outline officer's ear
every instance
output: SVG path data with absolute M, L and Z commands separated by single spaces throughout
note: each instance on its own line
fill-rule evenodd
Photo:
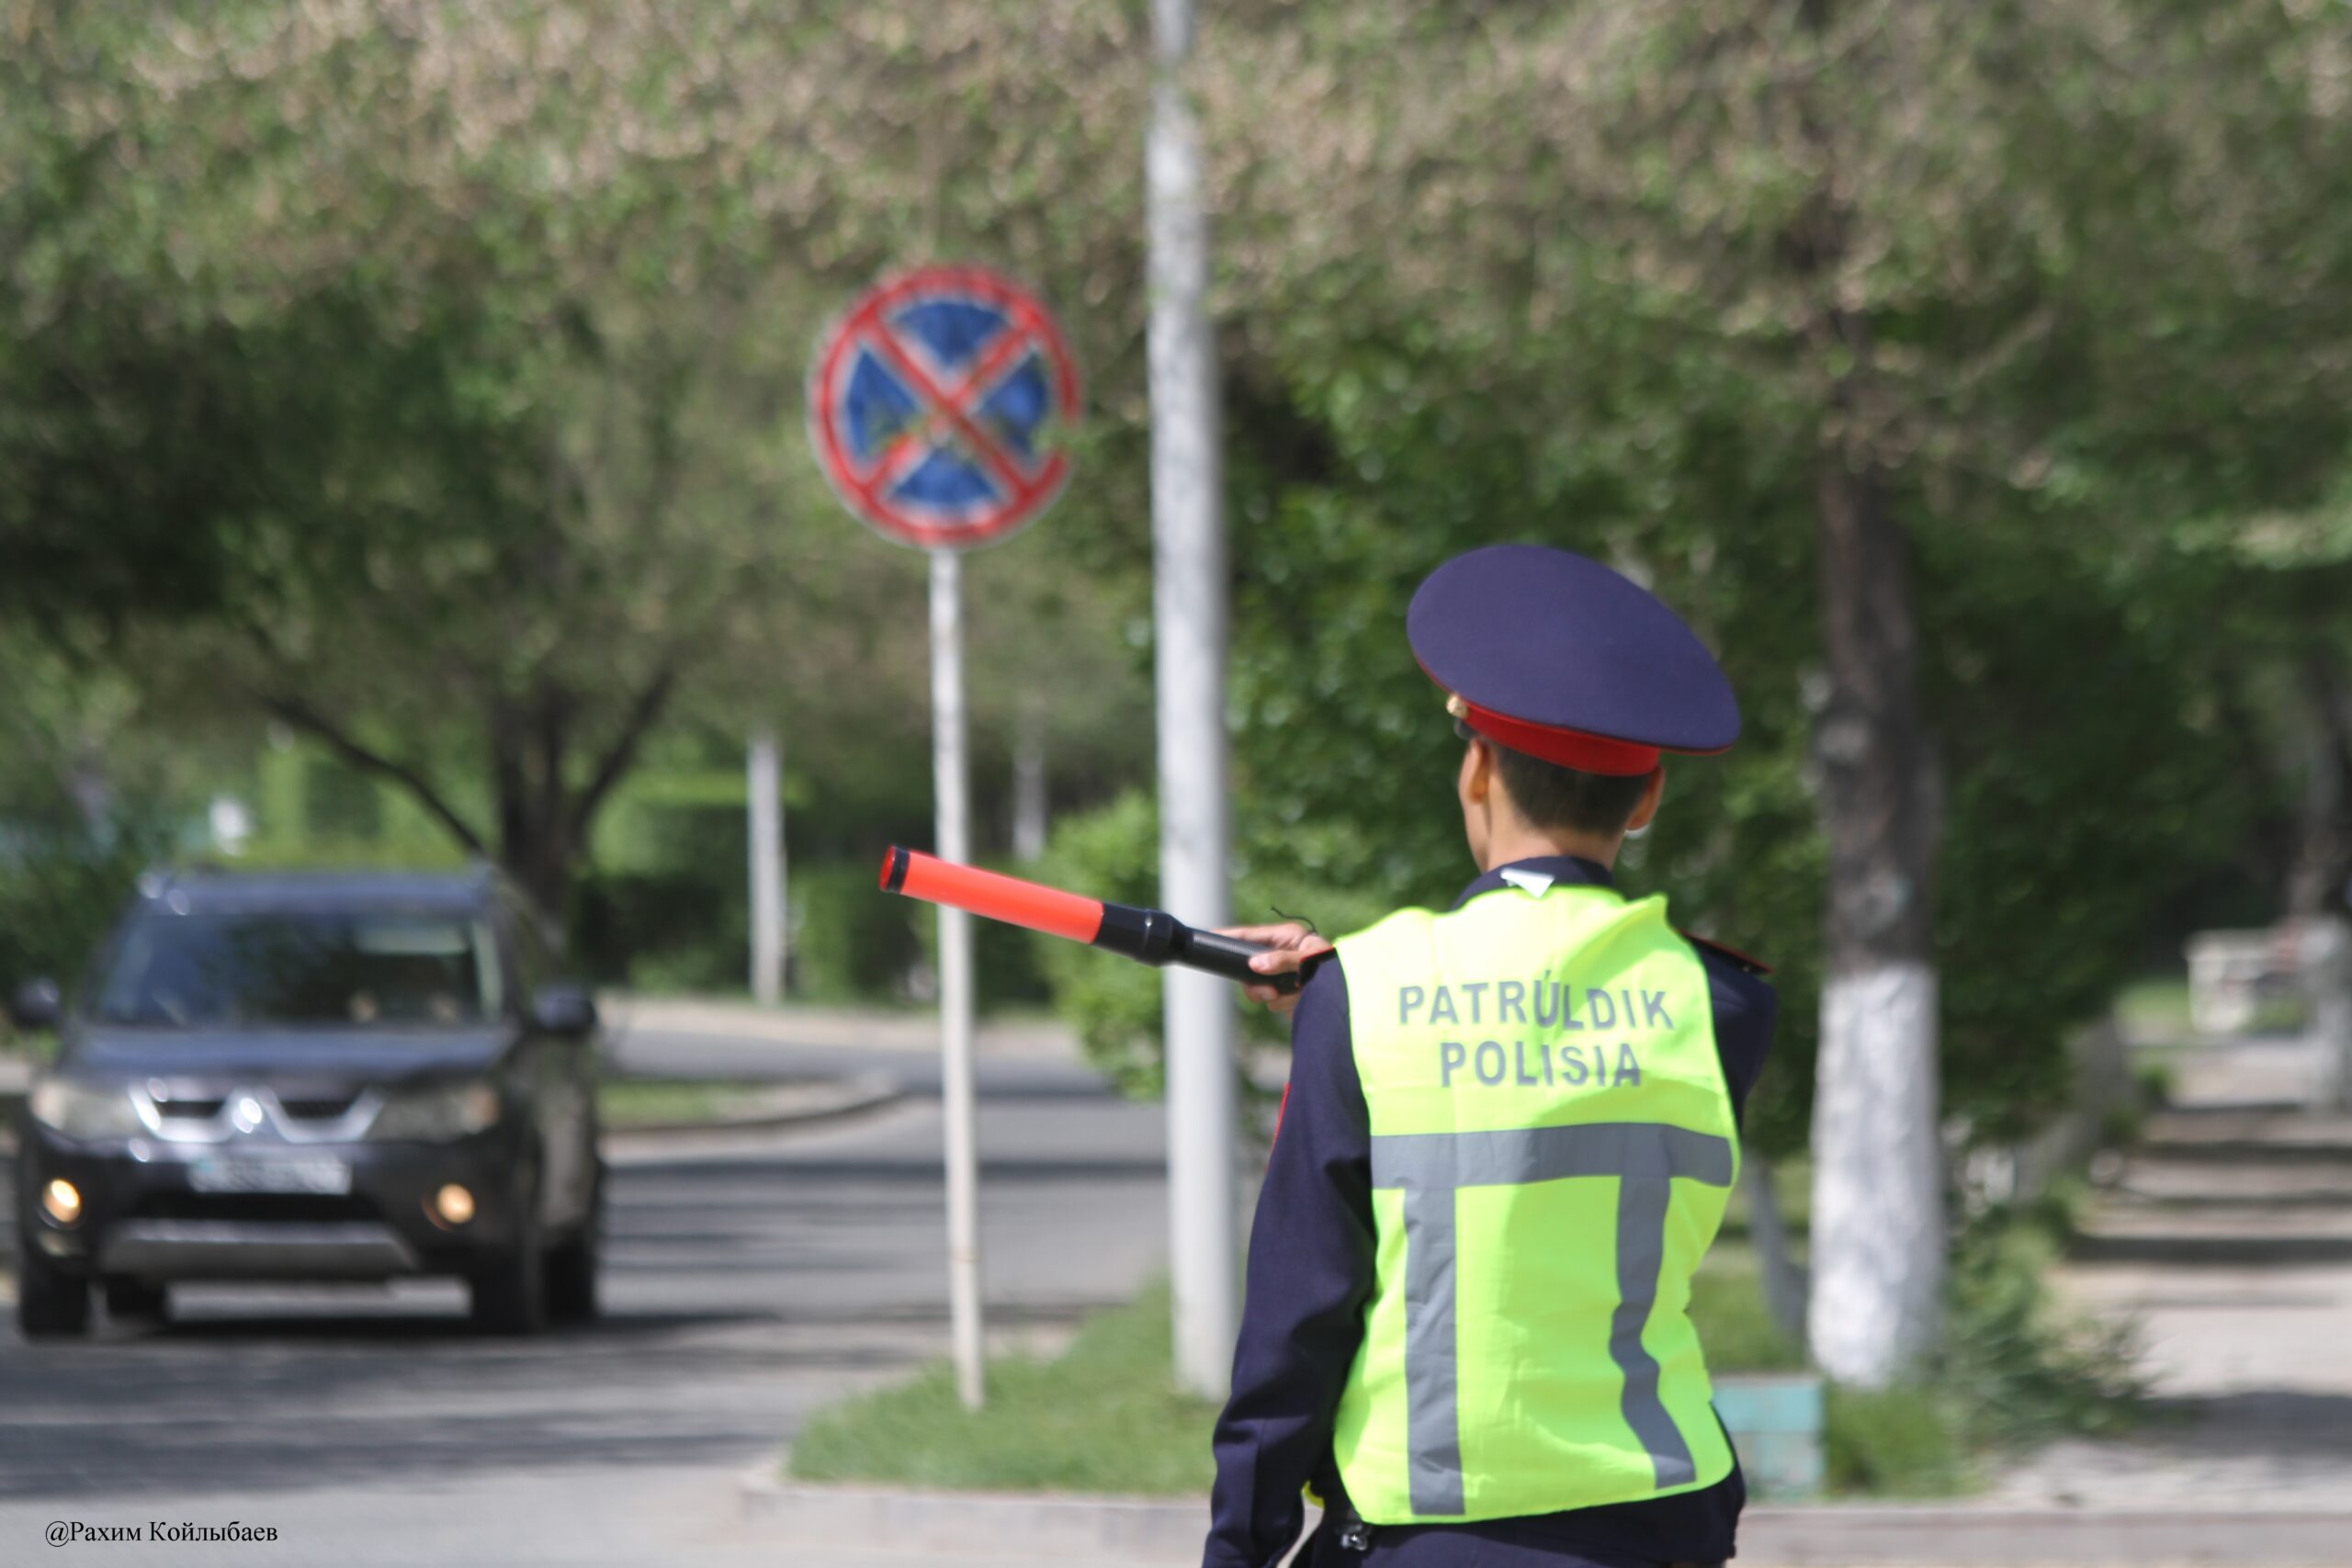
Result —
M 1457 787 L 1459 796 L 1465 808 L 1485 804 L 1494 786 L 1496 773 L 1495 761 L 1490 743 L 1476 737 L 1468 739 L 1458 775 Z
M 1665 771 L 1662 764 L 1651 770 L 1645 781 L 1644 789 L 1625 825 L 1625 833 L 1632 834 L 1642 832 L 1650 826 L 1660 807 L 1665 784 Z

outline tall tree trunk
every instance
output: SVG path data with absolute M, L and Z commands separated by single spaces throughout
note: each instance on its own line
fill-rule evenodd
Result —
M 2295 847 L 2285 892 L 2288 911 L 2299 917 L 2341 912 L 2352 868 L 2352 713 L 2335 659 L 2324 649 L 2307 650 L 2298 668 L 2306 758 L 2296 826 Z
M 1847 125 L 1807 86 L 1794 96 L 1800 133 L 1816 163 L 1818 181 L 1790 237 L 1790 257 L 1813 302 L 1802 328 L 1826 391 L 1816 444 L 1816 555 L 1827 690 L 1812 736 L 1828 859 L 1824 980 L 1812 1142 L 1815 1165 L 1807 1339 L 1815 1363 L 1838 1380 L 1872 1388 L 1892 1382 L 1936 1342 L 1945 1268 L 1942 1168 L 1938 1105 L 1938 985 L 1933 953 L 1932 874 L 1942 822 L 1939 781 L 1917 690 L 1917 629 L 1910 590 L 1907 537 L 1889 509 L 1878 455 L 1884 409 L 1875 403 L 1871 321 L 1850 299 L 1846 267 L 1857 216 L 1840 172 Z M 1837 50 L 1838 0 L 1802 0 L 1797 20 L 1815 47 Z
M 1945 1251 L 1937 1075 L 1938 991 L 1932 948 L 1931 875 L 1940 829 L 1940 792 L 1933 750 L 1917 705 L 1916 631 L 1904 531 L 1889 513 L 1881 486 L 1850 436 L 1852 409 L 1837 411 L 1817 472 L 1818 572 L 1829 691 L 1813 737 L 1828 860 L 1826 969 L 1813 1139 L 1815 1171 L 1808 1338 L 1815 1361 L 1836 1379 L 1883 1387 L 1932 1346 L 1938 1330 Z M 1866 326 L 1843 315 L 1831 325 L 1858 360 L 1867 360 Z

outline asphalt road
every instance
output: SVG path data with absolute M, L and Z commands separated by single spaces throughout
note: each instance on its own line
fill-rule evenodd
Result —
M 749 1041 L 639 1035 L 619 1047 L 637 1069 L 728 1077 L 888 1068 L 908 1087 L 906 1101 L 843 1124 L 625 1155 L 613 1172 L 603 1323 L 525 1342 L 472 1337 L 454 1283 L 290 1289 L 193 1288 L 175 1293 L 174 1323 L 161 1329 L 104 1325 L 89 1344 L 28 1346 L 0 1328 L 0 1562 L 406 1564 L 890 1563 L 900 1560 L 761 1537 L 734 1516 L 735 1478 L 771 1458 L 814 1405 L 943 1351 L 946 1333 L 936 1066 L 922 1053 L 818 1052 Z M 1025 1059 L 982 1062 L 983 1267 L 994 1332 L 1033 1339 L 1130 1292 L 1162 1265 L 1165 1230 L 1160 1112 L 1118 1102 L 1074 1064 Z M 274 1527 L 276 1544 L 42 1543 L 52 1521 L 147 1527 L 149 1520 Z

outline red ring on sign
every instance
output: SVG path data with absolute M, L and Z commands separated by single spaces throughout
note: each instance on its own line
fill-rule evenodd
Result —
M 865 523 L 897 542 L 924 548 L 972 547 L 1005 538 L 1046 510 L 1066 484 L 1073 465 L 1067 451 L 1056 450 L 1034 466 L 994 438 L 973 416 L 1000 380 L 1036 350 L 1056 404 L 1045 423 L 1075 426 L 1082 388 L 1074 358 L 1051 311 L 1016 283 L 983 267 L 923 266 L 892 276 L 862 296 L 821 338 L 808 386 L 808 423 L 820 469 L 845 505 Z M 951 385 L 942 383 L 897 333 L 888 318 L 910 300 L 928 294 L 994 306 L 1009 325 Z M 887 491 L 940 443 L 928 435 L 943 426 L 971 452 L 1003 497 L 995 505 L 949 523 L 893 505 Z M 861 349 L 881 360 L 922 407 L 925 431 L 903 435 L 868 466 L 856 461 L 841 429 L 847 378 Z

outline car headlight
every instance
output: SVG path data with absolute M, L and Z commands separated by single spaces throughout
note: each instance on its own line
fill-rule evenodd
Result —
M 485 1082 L 474 1082 L 389 1095 L 368 1134 L 376 1139 L 443 1142 L 481 1132 L 498 1122 L 503 1110 L 495 1086 Z
M 79 1141 L 134 1137 L 143 1130 L 141 1119 L 127 1089 L 123 1087 L 84 1083 L 62 1077 L 48 1077 L 34 1087 L 28 1100 L 32 1117 L 47 1127 Z

